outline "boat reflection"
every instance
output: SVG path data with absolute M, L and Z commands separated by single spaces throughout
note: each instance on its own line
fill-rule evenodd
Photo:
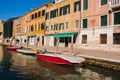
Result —
M 69 65 L 65 65 L 63 66 L 62 64 L 62 66 L 54 64 L 44 61 L 40 60 L 36 60 L 37 62 L 41 67 L 49 69 L 50 71 L 60 75 L 60 74 L 64 75 L 62 74 L 69 74 L 74 72 L 72 68 L 73 67 Z M 68 67 L 69 67 L 69 68 L 68 69 Z M 71 69 L 70 70 L 70 68 L 71 68 Z

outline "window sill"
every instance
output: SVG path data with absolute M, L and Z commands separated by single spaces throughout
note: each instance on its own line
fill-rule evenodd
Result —
M 100 46 L 107 46 L 107 44 L 100 44 Z
M 120 44 L 113 44 L 113 46 L 120 47 Z
M 82 44 L 82 46 L 88 46 L 88 44 Z

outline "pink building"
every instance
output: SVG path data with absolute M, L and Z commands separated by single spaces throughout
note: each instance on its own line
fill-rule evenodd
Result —
M 81 16 L 80 14 L 81 19 L 81 23 L 80 38 L 80 45 L 79 47 L 90 49 L 99 49 L 113 51 L 119 51 L 120 45 L 120 0 L 93 0 L 95 1 L 91 0 L 81 0 Z

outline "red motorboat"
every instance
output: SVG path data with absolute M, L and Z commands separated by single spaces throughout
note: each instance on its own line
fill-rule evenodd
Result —
M 18 51 L 16 50 L 20 48 L 21 47 L 12 46 L 8 46 L 7 49 L 13 51 Z
M 72 63 L 59 57 L 52 56 L 43 54 L 37 54 L 37 58 L 41 60 L 45 61 L 56 64 L 65 64 L 72 65 Z
M 71 65 L 75 63 L 83 63 L 81 62 L 85 61 L 85 59 L 80 57 L 75 56 L 71 56 L 62 54 L 56 54 L 47 53 L 43 54 L 37 54 L 36 57 L 41 60 L 45 61 L 56 64 L 64 64 Z

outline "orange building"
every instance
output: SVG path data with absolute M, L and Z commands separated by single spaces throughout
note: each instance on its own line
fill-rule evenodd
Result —
M 28 46 L 27 41 L 29 44 L 29 46 L 35 45 L 38 41 L 40 45 L 44 45 L 44 41 L 45 25 L 45 16 L 47 7 L 51 6 L 52 4 L 53 3 L 48 3 L 35 9 L 29 12 L 15 20 L 14 20 L 13 35 L 15 38 L 14 43 L 15 45 L 26 46 L 24 45 Z
M 73 38 L 74 45 L 78 46 L 76 45 L 79 43 L 75 43 L 79 40 L 78 38 L 78 34 L 80 31 L 80 1 L 78 0 L 55 0 L 55 2 L 53 6 L 47 8 L 46 17 L 46 33 L 45 31 L 46 39 L 46 43 L 45 45 L 51 46 L 55 46 L 57 45 L 57 41 L 59 38 L 59 46 L 64 47 L 70 47 L 71 45 L 72 39 L 72 35 L 74 39 Z

